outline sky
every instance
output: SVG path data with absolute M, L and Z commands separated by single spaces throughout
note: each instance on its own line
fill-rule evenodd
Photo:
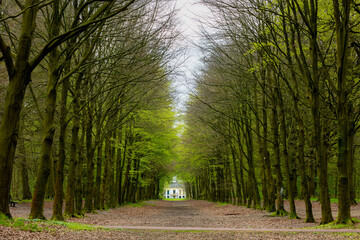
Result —
M 177 0 L 176 5 L 178 20 L 178 27 L 182 33 L 182 38 L 179 42 L 180 46 L 178 46 L 186 49 L 184 55 L 180 61 L 183 62 L 179 70 L 179 74 L 175 77 L 174 86 L 177 96 L 175 110 L 181 113 L 185 108 L 185 103 L 187 100 L 189 95 L 193 89 L 194 79 L 193 74 L 202 67 L 201 58 L 201 51 L 195 46 L 199 43 L 201 38 L 199 33 L 200 33 L 201 24 L 198 20 L 210 14 L 208 8 L 200 3 L 199 0 Z

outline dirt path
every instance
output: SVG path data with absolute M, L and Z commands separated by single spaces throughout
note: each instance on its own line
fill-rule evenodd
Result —
M 273 217 L 265 211 L 250 209 L 245 207 L 241 207 L 233 205 L 221 205 L 205 201 L 191 200 L 186 201 L 150 201 L 143 207 L 124 207 L 107 211 L 101 211 L 96 214 L 88 214 L 86 218 L 80 219 L 73 218 L 69 220 L 71 221 L 92 224 L 108 227 L 125 226 L 142 227 L 140 226 L 163 227 L 171 227 L 194 228 L 198 229 L 203 228 L 208 228 L 245 229 L 292 229 L 317 227 L 321 219 L 315 214 L 317 218 L 317 223 L 304 223 L 304 219 L 290 219 L 287 217 Z M 301 204 L 299 201 L 299 209 L 301 209 Z
M 320 221 L 320 213 L 318 204 L 314 202 L 314 213 L 317 223 L 304 223 L 302 219 L 288 219 L 288 217 L 272 217 L 265 211 L 256 210 L 232 205 L 221 205 L 205 201 L 188 200 L 184 201 L 149 201 L 142 207 L 125 206 L 107 211 L 99 211 L 95 214 L 88 214 L 82 219 L 74 218 L 68 219 L 68 221 L 96 225 L 115 230 L 102 230 L 78 232 L 68 231 L 57 230 L 49 235 L 47 232 L 38 233 L 34 238 L 30 237 L 29 239 L 143 239 L 263 239 L 360 239 L 360 229 L 304 229 L 302 228 L 316 227 Z M 12 210 L 12 215 L 24 217 L 26 206 L 20 206 Z M 301 201 L 296 202 L 299 215 L 303 217 L 304 206 Z M 360 206 L 352 208 L 352 214 L 355 218 L 360 211 Z M 0 227 L 0 239 L 18 239 L 15 234 L 10 238 L 1 238 L 2 231 Z M 51 204 L 49 202 L 44 212 L 49 213 Z M 7 236 L 12 231 L 7 228 Z

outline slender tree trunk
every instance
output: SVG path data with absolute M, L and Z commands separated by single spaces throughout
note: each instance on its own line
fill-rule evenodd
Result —
M 86 134 L 86 150 L 87 154 L 86 175 L 85 196 L 85 207 L 84 205 L 85 212 L 90 212 L 94 209 L 93 200 L 94 178 L 94 157 L 93 142 L 92 137 L 93 115 L 91 107 L 89 104 L 87 111 L 86 118 L 85 116 Z
M 55 192 L 55 196 L 53 206 L 53 214 L 52 219 L 60 220 L 64 219 L 62 214 L 64 194 L 63 184 L 64 178 L 64 167 L 66 158 L 65 151 L 66 138 L 67 122 L 66 124 L 67 109 L 66 109 L 68 93 L 69 83 L 69 79 L 65 79 L 63 83 L 62 90 L 61 100 L 60 113 L 60 125 L 59 148 L 59 158 L 56 171 L 57 172 L 56 177 Z M 70 67 L 68 64 L 68 71 Z
M 103 170 L 103 174 L 101 187 L 100 204 L 101 209 L 105 209 L 107 205 L 106 200 L 107 188 L 108 168 L 108 164 L 107 149 L 108 140 L 105 137 L 105 160 Z
M 349 154 L 349 164 L 350 164 L 348 169 L 349 171 L 349 187 L 350 201 L 351 205 L 355 205 L 357 204 L 356 199 L 355 187 L 354 170 L 354 162 L 355 158 L 354 157 L 354 153 L 355 149 L 354 148 L 354 144 L 355 130 L 353 126 L 350 129 L 350 133 L 348 142 Z
M 117 139 L 119 143 L 117 148 L 116 155 L 116 174 L 115 187 L 115 191 L 116 203 L 119 205 L 121 205 L 121 200 L 120 196 L 122 185 L 122 166 L 123 168 L 122 159 L 122 153 L 121 155 L 122 150 L 121 145 L 122 147 L 122 126 L 119 126 L 118 131 L 118 139 Z
M 265 70 L 262 70 L 261 74 L 263 82 L 262 83 L 262 90 L 263 88 L 262 97 L 262 108 L 263 138 L 262 145 L 265 169 L 266 174 L 268 199 L 267 210 L 268 212 L 272 212 L 276 211 L 275 200 L 275 191 L 274 193 L 275 185 L 274 180 L 272 174 L 272 170 L 269 151 L 268 148 L 268 129 L 267 108 L 267 102 L 265 89 L 266 85 L 266 75 Z M 268 72 L 268 76 L 270 74 L 269 70 Z
M 75 211 L 77 215 L 83 215 L 83 202 L 82 198 L 83 194 L 82 182 L 83 174 L 83 162 L 84 158 L 83 155 L 84 146 L 83 148 L 85 136 L 85 124 L 82 124 L 81 134 L 80 139 L 78 143 L 78 149 L 77 153 L 78 157 L 78 161 L 76 165 L 76 169 L 75 192 Z
M 106 195 L 105 193 L 106 199 L 106 207 L 112 207 L 111 204 L 111 193 L 112 195 L 111 188 L 112 175 L 111 173 L 113 169 L 112 170 L 112 165 L 111 142 L 111 137 L 110 135 L 106 137 L 105 144 L 105 156 L 107 164 L 106 165 L 107 170 L 106 185 L 105 187 L 106 191 Z
M 304 153 L 305 139 L 305 131 L 303 123 L 298 106 L 298 102 L 296 101 L 297 97 L 294 101 L 295 103 L 295 112 L 298 125 L 298 145 L 297 147 L 299 155 L 299 162 L 301 181 L 302 192 L 305 204 L 306 212 L 306 217 L 305 222 L 315 222 L 313 215 L 312 209 L 312 205 L 310 199 L 310 194 L 308 184 L 308 177 L 306 174 L 306 170 Z
M 96 176 L 96 180 L 94 192 L 94 208 L 96 209 L 100 209 L 101 207 L 101 179 L 102 165 L 103 143 L 100 139 L 97 148 L 97 157 Z M 99 129 L 98 131 L 100 131 Z
M 76 176 L 79 172 L 76 170 L 80 168 L 79 163 L 77 156 L 78 147 L 79 141 L 79 135 L 80 123 L 79 108 L 80 110 L 79 102 L 81 82 L 84 74 L 79 74 L 76 79 L 75 86 L 75 93 L 73 101 L 73 120 L 72 135 L 70 151 L 70 160 L 68 177 L 66 193 L 65 204 L 65 214 L 70 215 L 68 216 L 73 216 L 75 212 L 74 202 L 75 196 L 75 186 Z
M 232 143 L 230 143 L 230 145 L 232 156 L 234 170 L 234 174 L 236 186 L 237 206 L 242 204 L 242 196 L 241 187 L 238 172 L 238 166 L 236 157 L 236 153 L 234 147 Z
M 125 176 L 124 183 L 122 191 L 122 197 L 124 201 L 127 201 L 126 194 L 129 190 L 129 175 L 131 167 L 132 159 L 131 149 L 133 144 L 133 138 L 132 127 L 130 126 L 128 137 L 129 139 L 129 147 L 130 149 L 126 155 L 127 159 L 126 170 Z
M 349 127 L 350 123 L 349 114 L 349 106 L 347 92 L 347 69 L 348 59 L 349 37 L 350 16 L 351 0 L 340 0 L 341 4 L 339 4 L 339 0 L 333 0 L 336 38 L 336 53 L 337 93 L 337 109 L 338 131 L 338 158 L 337 162 L 339 179 L 338 182 L 338 198 L 339 202 L 338 207 L 339 211 L 336 223 L 344 223 L 346 224 L 352 222 L 350 211 L 350 205 L 349 182 L 351 179 L 349 177 L 349 167 L 350 163 L 349 144 L 350 131 Z
M 109 164 L 109 194 L 109 206 L 110 208 L 114 208 L 116 207 L 115 182 L 115 176 L 114 172 L 115 166 L 115 160 L 114 162 L 115 156 L 115 147 L 114 140 L 112 139 L 116 139 L 116 133 L 115 131 L 111 137 L 110 144 Z
M 290 162 L 287 144 L 287 135 L 288 137 L 287 131 L 284 105 L 281 93 L 280 92 L 279 86 L 278 85 L 276 89 L 277 93 L 277 97 L 279 102 L 281 129 L 280 127 L 281 133 L 281 139 L 282 141 L 285 170 L 286 181 L 287 187 L 288 196 L 290 204 L 290 219 L 299 219 L 296 212 L 296 208 L 294 198 L 295 198 L 294 193 L 292 187 L 293 181 L 292 176 L 289 170 L 293 168 L 290 166 Z
M 278 121 L 278 114 L 277 110 L 278 104 L 278 99 L 276 95 L 276 89 L 272 91 L 272 121 L 273 139 L 273 143 L 274 153 L 275 163 L 274 168 L 276 172 L 276 181 L 277 201 L 277 205 L 276 214 L 282 216 L 282 215 L 286 215 L 287 213 L 284 208 L 284 204 L 283 193 L 284 193 L 283 186 L 283 182 L 281 168 L 280 150 L 279 143 Z M 274 78 L 273 81 L 277 81 Z

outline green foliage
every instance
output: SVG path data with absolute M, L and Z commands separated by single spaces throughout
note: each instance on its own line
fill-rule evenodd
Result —
M 25 224 L 19 228 L 22 229 L 20 230 L 35 232 L 40 232 L 44 229 L 42 227 L 38 227 L 40 226 L 36 223 L 30 223 L 32 222 Z

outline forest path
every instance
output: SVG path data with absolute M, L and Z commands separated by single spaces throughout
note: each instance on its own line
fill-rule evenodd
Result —
M 245 207 L 232 205 L 231 204 L 225 205 L 203 201 L 196 200 L 174 201 L 168 201 L 160 200 L 158 201 L 149 201 L 142 207 L 131 207 L 127 206 L 119 208 L 88 215 L 88 217 L 81 219 L 69 219 L 72 221 L 90 224 L 110 228 L 149 230 L 210 231 L 231 231 L 254 232 L 352 232 L 360 233 L 360 229 L 317 229 L 320 220 L 316 208 L 314 211 L 317 223 L 304 223 L 304 219 L 289 219 L 287 216 L 283 217 L 274 217 L 265 211 L 250 209 Z M 303 207 L 300 201 L 298 203 L 299 214 Z M 305 228 L 315 228 L 315 229 L 302 229 Z
M 227 205 L 198 200 L 170 201 L 159 200 L 157 201 L 148 201 L 137 207 L 129 205 L 106 211 L 99 211 L 94 214 L 88 214 L 83 218 L 72 218 L 66 221 L 71 222 L 76 222 L 104 227 L 111 230 L 74 231 L 57 229 L 57 230 L 32 233 L 0 227 L 0 239 L 73 239 L 86 240 L 113 239 L 148 239 L 152 240 L 163 239 L 217 239 L 221 240 L 230 239 L 304 239 L 360 239 L 359 229 L 305 229 L 303 228 L 317 227 L 320 221 L 320 206 L 318 202 L 313 202 L 313 209 L 317 223 L 304 223 L 304 217 L 305 207 L 302 201 L 296 201 L 298 213 L 302 219 L 290 219 L 286 217 L 271 217 L 268 212 L 227 204 Z M 16 217 L 27 217 L 30 209 L 29 203 L 20 203 L 16 208 L 12 208 L 12 214 Z M 352 206 L 352 216 L 359 218 L 360 206 Z M 46 202 L 44 211 L 48 215 L 52 210 L 52 202 Z M 285 202 L 285 209 L 289 209 L 288 202 Z M 336 204 L 332 204 L 334 212 L 337 208 Z

